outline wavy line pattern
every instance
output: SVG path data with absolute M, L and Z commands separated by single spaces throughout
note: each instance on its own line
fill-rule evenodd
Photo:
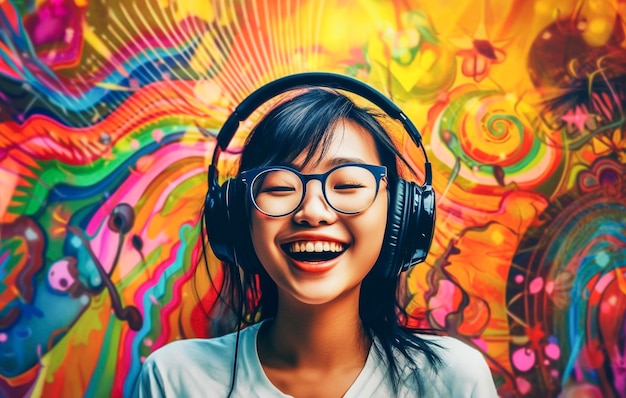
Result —
M 219 319 L 207 319 L 202 311 L 217 300 L 207 275 L 195 269 L 201 254 L 199 227 L 214 136 L 237 103 L 261 84 L 287 74 L 305 71 L 330 71 L 351 75 L 380 89 L 401 106 L 420 128 L 435 170 L 434 185 L 439 199 L 435 242 L 426 263 L 406 275 L 406 306 L 426 326 L 442 328 L 485 353 L 501 396 L 626 396 L 626 140 L 625 135 L 626 59 L 623 0 L 460 1 L 456 2 L 303 0 L 138 0 L 128 1 L 58 0 L 28 1 L 0 0 L 0 384 L 0 396 L 128 396 L 144 357 L 167 342 L 182 338 L 215 336 L 227 331 Z M 258 115 L 243 125 L 220 166 L 231 173 L 246 133 Z M 419 170 L 421 157 L 399 132 L 396 137 Z M 217 259 L 211 258 L 210 268 L 218 270 Z M 219 286 L 221 275 L 216 271 L 213 282 Z

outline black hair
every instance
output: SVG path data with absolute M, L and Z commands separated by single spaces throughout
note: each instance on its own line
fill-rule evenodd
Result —
M 393 190 L 400 175 L 399 169 L 410 169 L 409 164 L 396 147 L 381 122 L 385 115 L 375 110 L 358 106 L 347 96 L 335 90 L 318 88 L 310 88 L 290 97 L 272 108 L 250 133 L 240 158 L 239 172 L 262 166 L 290 163 L 302 153 L 306 153 L 303 167 L 312 162 L 319 162 L 327 152 L 333 137 L 329 132 L 339 123 L 350 121 L 355 123 L 371 134 L 382 164 L 387 167 L 388 190 Z M 377 270 L 378 262 L 363 280 L 360 293 L 359 314 L 363 327 L 367 334 L 378 343 L 373 345 L 388 366 L 388 374 L 395 393 L 398 389 L 400 370 L 397 358 L 403 355 L 407 364 L 413 368 L 418 388 L 423 386 L 415 356 L 416 351 L 422 353 L 436 371 L 442 361 L 433 348 L 434 342 L 419 337 L 415 332 L 436 333 L 430 329 L 419 329 L 408 326 L 407 320 L 412 318 L 399 299 L 398 288 L 401 277 L 382 276 Z M 240 208 L 235 221 L 241 227 L 241 239 L 236 243 L 237 261 L 259 270 L 258 274 L 245 273 L 235 264 L 224 264 L 225 279 L 220 291 L 220 296 L 232 309 L 237 327 L 253 324 L 275 316 L 278 304 L 278 293 L 276 285 L 260 264 L 252 247 L 249 224 L 250 205 L 244 195 L 238 195 L 244 202 L 238 203 L 236 208 Z

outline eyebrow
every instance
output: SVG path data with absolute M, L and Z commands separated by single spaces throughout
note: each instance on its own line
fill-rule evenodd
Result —
M 353 163 L 360 164 L 369 164 L 369 163 L 360 158 L 356 157 L 336 157 L 338 158 L 333 158 L 327 163 L 330 168 L 340 165 Z M 287 166 L 295 169 L 301 172 L 302 168 L 301 165 L 297 165 L 291 162 L 287 162 L 285 163 L 281 163 L 281 165 Z M 324 159 L 320 160 L 319 164 L 323 163 Z
M 364 159 L 358 158 L 333 158 L 329 164 L 331 165 L 329 166 L 333 166 L 350 163 L 364 164 L 368 163 L 363 160 Z

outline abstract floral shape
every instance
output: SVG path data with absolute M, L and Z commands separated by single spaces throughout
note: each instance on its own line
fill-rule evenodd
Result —
M 495 47 L 489 40 L 473 39 L 471 48 L 457 50 L 457 55 L 463 58 L 461 68 L 462 73 L 466 76 L 473 78 L 474 81 L 479 82 L 486 78 L 489 74 L 492 65 L 503 63 L 506 58 L 506 54 L 502 49 Z

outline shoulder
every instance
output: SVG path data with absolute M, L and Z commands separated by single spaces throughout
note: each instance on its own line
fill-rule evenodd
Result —
M 419 335 L 419 337 L 431 343 L 431 347 L 441 360 L 441 365 L 438 370 L 436 378 L 440 381 L 445 389 L 453 396 L 490 397 L 496 397 L 497 395 L 492 375 L 484 356 L 479 350 L 453 337 L 445 336 Z
M 134 395 L 138 397 L 197 396 L 207 387 L 218 391 L 226 388 L 226 384 L 230 380 L 228 367 L 232 360 L 234 344 L 229 344 L 230 336 L 226 336 L 215 339 L 195 339 L 175 341 L 164 346 L 154 352 L 147 358 L 142 366 L 139 377 L 136 383 Z
M 222 366 L 227 353 L 234 350 L 235 336 L 231 334 L 217 338 L 207 339 L 190 339 L 180 340 L 169 343 L 150 354 L 144 363 L 144 367 L 147 365 L 162 370 L 174 368 L 183 363 L 188 366 L 192 364 L 205 365 L 215 365 Z M 214 358 L 219 358 L 219 361 L 215 361 Z
M 184 396 L 189 397 L 200 396 L 207 391 L 221 392 L 229 388 L 234 360 L 236 340 L 236 332 L 218 338 L 206 339 L 189 339 L 174 341 L 158 349 L 148 356 L 142 366 L 139 377 L 136 383 L 134 396 L 142 397 L 177 396 Z M 254 326 L 242 331 L 240 336 L 241 340 L 250 338 L 250 335 L 256 335 Z M 240 350 L 244 349 L 242 344 Z

